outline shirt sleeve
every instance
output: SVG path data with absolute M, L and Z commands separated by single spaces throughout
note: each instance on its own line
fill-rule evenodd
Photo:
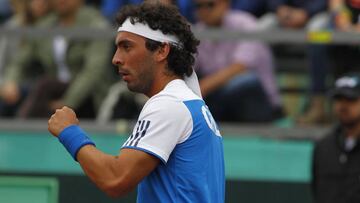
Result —
M 165 165 L 169 158 L 169 157 L 176 145 L 185 141 L 190 136 L 192 129 L 192 120 L 190 112 L 182 102 L 166 100 L 154 99 L 145 105 L 133 130 L 132 134 L 121 148 L 128 148 L 140 150 L 159 158 Z

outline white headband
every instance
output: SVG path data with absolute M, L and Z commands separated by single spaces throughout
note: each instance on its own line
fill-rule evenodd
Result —
M 146 23 L 135 22 L 134 24 L 131 23 L 130 18 L 127 18 L 122 25 L 118 28 L 118 32 L 124 31 L 136 34 L 155 41 L 172 43 L 178 45 L 180 45 L 179 40 L 176 36 L 172 35 L 167 35 L 163 34 L 160 30 L 154 30 L 149 27 Z

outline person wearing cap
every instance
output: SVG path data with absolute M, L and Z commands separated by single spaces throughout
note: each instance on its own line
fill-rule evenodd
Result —
M 222 138 L 217 125 L 201 96 L 199 84 L 195 73 L 192 68 L 199 41 L 194 36 L 187 21 L 179 13 L 175 7 L 161 4 L 145 4 L 124 7 L 120 12 L 117 20 L 120 26 L 115 41 L 117 49 L 113 58 L 113 63 L 131 91 L 142 93 L 149 97 L 140 114 L 132 134 L 123 145 L 118 156 L 108 155 L 96 148 L 94 143 L 79 126 L 79 122 L 74 111 L 67 107 L 60 109 L 49 119 L 48 126 L 49 130 L 64 146 L 96 185 L 110 196 L 116 197 L 125 195 L 138 185 L 138 192 L 137 203 L 158 203 L 182 202 L 201 203 L 224 203 L 225 186 L 224 163 Z
M 312 186 L 315 203 L 343 203 L 360 202 L 360 147 L 359 143 L 360 133 L 360 74 L 351 73 L 344 76 L 336 80 L 335 87 L 331 94 L 334 101 L 334 112 L 339 122 L 336 126 L 330 133 L 315 144 L 313 155 L 313 171 Z

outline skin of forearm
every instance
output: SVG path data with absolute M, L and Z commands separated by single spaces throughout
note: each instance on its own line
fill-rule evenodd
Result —
M 200 84 L 203 97 L 204 96 L 216 90 L 224 85 L 231 79 L 235 76 L 242 73 L 246 72 L 246 68 L 244 65 L 237 63 L 238 64 L 233 64 L 219 71 L 200 80 Z
M 103 191 L 109 196 L 114 198 L 126 195 L 130 192 L 147 176 L 157 167 L 160 162 L 158 158 L 141 151 L 132 149 L 122 149 L 118 156 L 107 155 L 91 145 L 86 145 L 80 149 L 77 155 L 77 158 L 82 168 L 87 176 Z
M 102 152 L 91 145 L 88 145 L 80 149 L 78 153 L 77 158 L 83 170 L 88 177 L 103 191 L 108 195 L 115 198 L 116 197 L 122 196 L 130 192 L 136 185 L 131 185 L 131 181 L 128 181 L 127 178 L 128 177 L 125 166 L 121 166 L 121 161 L 117 160 L 119 157 L 108 155 Z

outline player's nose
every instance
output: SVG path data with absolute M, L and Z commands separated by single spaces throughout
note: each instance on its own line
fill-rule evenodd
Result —
M 123 65 L 123 60 L 121 56 L 119 51 L 117 49 L 113 57 L 112 61 L 113 65 L 117 66 L 122 65 Z

